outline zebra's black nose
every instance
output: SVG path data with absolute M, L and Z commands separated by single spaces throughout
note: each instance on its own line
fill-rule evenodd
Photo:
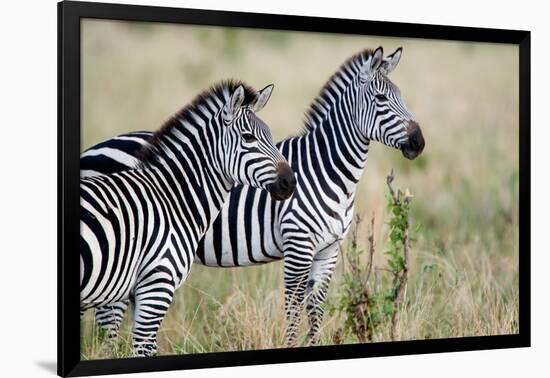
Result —
M 292 193 L 294 191 L 296 184 L 296 180 L 293 174 L 291 174 L 287 176 L 289 177 L 282 177 L 280 180 L 280 187 L 283 191 Z
M 274 200 L 284 200 L 289 198 L 293 193 L 296 187 L 296 179 L 293 171 L 291 167 L 286 163 L 280 162 L 277 166 L 277 171 L 278 177 L 276 181 L 270 186 L 269 190 Z
M 407 131 L 408 137 L 407 142 L 403 143 L 401 147 L 402 154 L 407 158 L 411 160 L 416 158 L 417 156 L 421 154 L 425 146 L 425 141 L 421 130 L 417 122 L 411 121 L 407 123 Z

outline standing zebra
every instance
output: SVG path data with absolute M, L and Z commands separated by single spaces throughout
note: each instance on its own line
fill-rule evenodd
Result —
M 286 332 L 287 346 L 295 346 L 297 328 L 304 303 L 310 323 L 308 338 L 310 343 L 316 343 L 319 329 L 323 316 L 323 305 L 337 258 L 339 247 L 350 227 L 353 215 L 356 190 L 367 159 L 370 141 L 376 141 L 400 150 L 406 158 L 413 159 L 421 153 L 425 143 L 420 128 L 404 104 L 399 89 L 388 77 L 400 60 L 402 48 L 383 59 L 382 47 L 375 50 L 366 50 L 352 57 L 331 77 L 310 107 L 303 135 L 289 138 L 276 145 L 295 170 L 298 180 L 296 190 L 291 200 L 275 203 L 264 192 L 247 187 L 238 186 L 233 189 L 220 214 L 199 244 L 196 257 L 198 263 L 215 267 L 245 266 L 264 263 L 284 258 L 285 308 L 288 321 Z M 141 143 L 148 138 L 147 134 L 140 133 L 120 137 L 105 142 L 103 152 L 93 147 L 86 153 L 95 155 L 93 160 L 81 158 L 88 172 L 101 173 L 130 163 L 136 144 L 127 143 L 127 138 L 134 138 L 133 143 Z M 96 317 L 100 325 L 108 328 L 110 324 L 104 319 L 120 319 L 126 307 L 126 303 L 118 303 L 114 307 L 117 317 L 109 316 L 109 309 L 98 309 Z
M 185 279 L 191 267 L 198 243 L 217 215 L 235 183 L 250 185 L 270 193 L 274 200 L 287 199 L 295 188 L 294 174 L 285 159 L 273 143 L 269 128 L 254 114 L 265 106 L 272 92 L 272 84 L 257 93 L 242 83 L 224 82 L 201 94 L 190 104 L 165 123 L 141 151 L 141 157 L 137 167 L 105 175 L 82 178 L 80 184 L 80 305 L 81 311 L 94 307 L 109 308 L 112 303 L 132 301 L 135 307 L 133 329 L 133 354 L 148 357 L 156 352 L 156 335 L 161 322 L 172 300 L 173 294 Z

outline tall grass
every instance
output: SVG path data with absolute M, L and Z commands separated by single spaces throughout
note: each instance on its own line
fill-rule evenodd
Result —
M 301 132 L 304 111 L 327 79 L 348 57 L 364 48 L 382 45 L 388 53 L 400 46 L 404 47 L 403 58 L 391 78 L 400 88 L 406 103 L 422 128 L 426 141 L 425 153 L 415 161 L 405 160 L 400 153 L 374 143 L 357 194 L 356 211 L 369 219 L 372 212 L 376 213 L 375 240 L 385 240 L 388 232 L 385 204 L 385 175 L 394 167 L 397 187 L 409 187 L 415 196 L 411 211 L 412 229 L 422 224 L 410 253 L 409 281 L 397 330 L 398 337 L 403 340 L 517 333 L 518 329 L 518 77 L 518 52 L 514 46 L 334 35 L 98 21 L 82 21 L 82 149 L 109 137 L 133 130 L 154 130 L 196 94 L 216 81 L 231 77 L 241 79 L 257 88 L 275 82 L 275 90 L 270 102 L 260 115 L 272 129 L 275 140 Z M 189 278 L 177 292 L 159 333 L 160 354 L 189 353 L 283 347 L 284 330 L 282 265 L 279 261 L 262 266 L 218 269 L 194 265 Z M 130 320 L 126 319 L 116 349 L 106 343 L 89 312 L 81 322 L 81 356 L 86 359 L 126 356 L 130 349 Z M 330 344 L 343 319 L 333 315 L 324 320 L 321 330 L 321 344 Z M 337 298 L 342 266 L 338 264 L 328 297 L 332 302 Z M 374 263 L 384 265 L 384 254 L 377 249 Z M 389 334 L 381 332 L 374 335 L 373 341 L 389 340 Z M 359 230 L 358 237 L 366 246 L 367 230 Z M 343 342 L 356 342 L 351 337 Z

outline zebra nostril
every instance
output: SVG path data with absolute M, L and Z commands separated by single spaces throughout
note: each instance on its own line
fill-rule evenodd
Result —
M 418 123 L 411 121 L 407 125 L 407 131 L 408 137 L 406 142 L 400 147 L 404 156 L 409 159 L 413 159 L 422 153 L 425 146 L 425 143 L 423 135 Z
M 296 188 L 297 182 L 295 177 L 294 174 L 292 174 L 289 186 L 290 186 L 290 190 L 294 191 Z
M 296 186 L 296 180 L 294 177 L 293 171 L 288 167 L 288 171 L 280 174 L 277 180 L 273 184 L 269 185 L 267 189 L 275 200 L 285 200 L 289 198 L 295 190 Z
M 278 175 L 277 186 L 283 191 L 287 193 L 295 190 L 296 184 L 296 180 L 294 176 L 294 173 L 291 167 L 286 163 L 279 163 L 277 166 L 277 171 Z
M 293 192 L 296 186 L 296 180 L 293 173 L 289 172 L 289 174 L 282 178 L 281 183 L 281 189 L 282 189 L 287 192 Z
M 285 178 L 283 178 L 280 183 L 280 185 L 281 189 L 285 190 L 285 191 L 289 189 L 289 181 Z
M 294 190 L 295 186 L 295 180 L 293 176 L 289 177 L 285 177 L 280 180 L 280 188 L 285 192 L 289 192 Z

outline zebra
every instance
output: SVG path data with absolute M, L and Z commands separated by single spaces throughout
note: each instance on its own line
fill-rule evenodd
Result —
M 109 307 L 113 302 L 132 301 L 134 305 L 132 343 L 134 356 L 151 356 L 157 351 L 156 336 L 162 320 L 171 303 L 174 291 L 182 284 L 190 270 L 198 243 L 217 215 L 235 183 L 253 186 L 270 194 L 273 200 L 285 200 L 293 193 L 296 182 L 292 169 L 274 144 L 268 126 L 254 114 L 264 107 L 272 93 L 273 84 L 257 92 L 242 82 L 225 81 L 198 95 L 191 104 L 183 108 L 152 135 L 148 144 L 141 149 L 139 163 L 135 167 L 107 174 L 80 178 L 80 311 L 95 307 Z
M 290 347 L 296 345 L 297 329 L 304 304 L 310 324 L 307 339 L 310 345 L 317 344 L 319 329 L 324 315 L 323 306 L 337 259 L 340 245 L 348 233 L 353 216 L 356 190 L 365 166 L 371 140 L 400 150 L 405 158 L 412 160 L 422 153 L 425 143 L 421 129 L 405 106 L 399 89 L 388 77 L 400 61 L 402 48 L 385 57 L 380 46 L 375 51 L 367 49 L 352 56 L 332 75 L 308 110 L 303 134 L 280 141 L 277 145 L 296 173 L 298 180 L 295 192 L 289 201 L 275 203 L 263 192 L 249 187 L 237 186 L 233 189 L 220 214 L 199 244 L 195 257 L 197 263 L 214 267 L 227 267 L 255 265 L 283 259 L 285 288 L 286 344 Z M 132 163 L 120 151 L 132 156 L 138 141 L 145 144 L 150 135 L 146 132 L 118 137 L 123 138 L 135 138 L 134 146 L 116 138 L 105 142 L 106 151 L 96 155 L 97 161 L 87 161 L 86 168 L 100 173 L 119 164 L 123 166 Z M 96 317 L 99 324 L 108 328 L 109 308 L 97 310 Z M 128 303 L 119 302 L 114 308 L 116 321 L 120 321 Z M 94 146 L 88 152 L 97 151 Z

